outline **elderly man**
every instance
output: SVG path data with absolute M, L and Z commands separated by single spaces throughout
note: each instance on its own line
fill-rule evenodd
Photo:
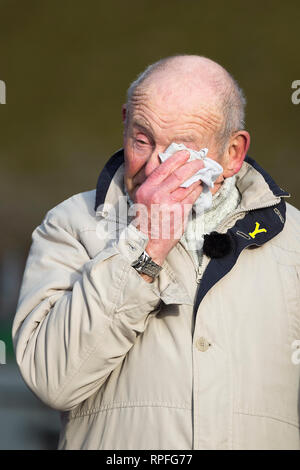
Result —
M 25 381 L 34 393 L 49 406 L 62 411 L 62 426 L 59 449 L 299 449 L 299 364 L 296 347 L 300 338 L 300 270 L 299 211 L 284 201 L 288 196 L 256 162 L 246 155 L 251 140 L 244 127 L 244 96 L 236 82 L 221 66 L 206 58 L 195 56 L 174 56 L 150 66 L 129 88 L 127 104 L 123 108 L 124 148 L 113 156 L 100 174 L 96 190 L 75 195 L 48 212 L 42 224 L 34 231 L 13 329 L 16 358 Z M 186 181 L 205 167 L 205 159 L 223 167 L 211 190 L 212 200 L 204 212 L 194 210 L 204 191 L 204 179 L 185 185 Z M 190 150 L 179 150 L 163 161 L 161 157 L 171 144 L 185 144 L 185 148 L 197 151 L 208 148 L 207 157 L 190 161 Z M 162 236 L 164 214 L 170 215 L 169 236 Z M 139 208 L 127 218 L 121 203 L 126 198 L 126 209 Z M 187 234 L 196 234 L 197 246 L 191 245 Z

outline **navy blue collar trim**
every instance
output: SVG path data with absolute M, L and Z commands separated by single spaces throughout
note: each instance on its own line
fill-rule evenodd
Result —
M 264 178 L 267 184 L 269 185 L 270 189 L 276 197 L 286 196 L 290 196 L 290 194 L 279 187 L 271 177 L 263 168 L 258 165 L 256 161 L 247 155 L 244 160 L 249 164 L 261 174 Z
M 110 184 L 115 174 L 118 169 L 124 162 L 124 153 L 123 148 L 114 154 L 108 161 L 101 172 L 98 178 L 96 190 L 95 211 L 96 211 L 99 205 L 104 203 L 107 192 Z
M 242 219 L 238 220 L 232 228 L 227 231 L 227 235 L 230 237 L 232 250 L 224 257 L 211 259 L 204 273 L 198 290 L 194 307 L 194 314 L 196 315 L 200 304 L 204 297 L 210 289 L 232 269 L 241 253 L 245 249 L 252 247 L 257 247 L 261 246 L 279 234 L 283 229 L 285 223 L 286 213 L 286 205 L 283 198 L 278 204 L 270 207 L 249 211 L 247 215 Z M 255 231 L 263 229 L 267 231 L 254 233 Z

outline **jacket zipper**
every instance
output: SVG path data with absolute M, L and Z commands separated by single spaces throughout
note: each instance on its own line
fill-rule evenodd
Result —
M 198 267 L 196 271 L 196 283 L 199 284 L 202 278 L 204 271 L 208 265 L 209 259 L 206 255 L 203 254 L 201 263 Z
M 202 262 L 200 266 L 199 264 L 196 274 L 196 280 L 197 284 L 200 283 L 201 278 L 202 278 L 203 273 Z

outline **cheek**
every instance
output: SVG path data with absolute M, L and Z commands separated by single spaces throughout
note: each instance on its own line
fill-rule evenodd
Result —
M 142 167 L 143 165 L 139 160 L 135 158 L 131 158 L 130 156 L 125 156 L 125 171 L 127 178 L 131 178 L 135 176 L 139 171 Z
M 223 171 L 224 170 L 225 160 L 223 154 L 222 156 L 218 154 L 217 150 L 213 150 L 212 152 L 209 152 L 207 156 L 211 159 L 215 161 L 223 167 Z

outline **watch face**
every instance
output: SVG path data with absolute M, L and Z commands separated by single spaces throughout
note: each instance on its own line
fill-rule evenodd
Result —
M 132 267 L 137 268 L 141 267 L 143 265 L 144 261 L 144 253 L 142 253 L 136 261 L 131 264 Z

